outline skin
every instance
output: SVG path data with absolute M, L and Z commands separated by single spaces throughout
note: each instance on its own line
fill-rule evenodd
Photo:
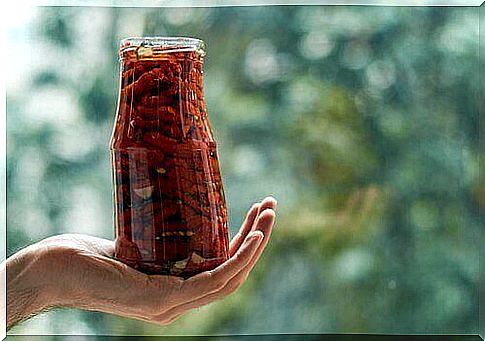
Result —
M 0 276 L 7 279 L 7 313 L 6 324 L 8 329 L 17 323 L 50 308 L 58 306 L 98 311 L 165 325 L 171 323 L 189 311 L 223 298 L 237 290 L 245 281 L 268 243 L 275 220 L 276 200 L 269 196 L 261 202 L 256 203 L 250 208 L 240 229 L 230 243 L 230 259 L 213 270 L 204 272 L 185 280 L 179 277 L 143 274 L 114 259 L 114 241 L 78 234 L 66 234 L 47 238 L 20 251 L 1 264 Z

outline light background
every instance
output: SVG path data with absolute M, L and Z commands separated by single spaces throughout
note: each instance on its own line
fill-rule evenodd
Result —
M 194 9 L 39 8 L 23 12 L 24 20 L 18 21 L 8 31 L 7 117 L 8 253 L 55 233 L 76 232 L 112 238 L 111 183 L 107 148 L 117 95 L 117 40 L 128 35 L 185 35 L 201 37 L 208 43 L 205 79 L 209 113 L 219 144 L 221 164 L 234 234 L 250 202 L 272 193 L 280 200 L 278 225 L 270 248 L 244 288 L 228 299 L 195 312 L 166 328 L 104 315 L 63 309 L 39 316 L 13 329 L 12 333 L 51 334 L 191 334 L 292 332 L 359 333 L 475 333 L 478 328 L 478 293 L 479 199 L 484 194 L 478 183 L 478 8 L 305 7 L 200 8 Z

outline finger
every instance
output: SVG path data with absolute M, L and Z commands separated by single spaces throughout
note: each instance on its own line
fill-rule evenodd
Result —
M 274 210 L 270 208 L 267 208 L 261 212 L 256 220 L 255 229 L 255 231 L 261 231 L 264 237 L 264 238 L 263 242 L 267 242 L 269 239 L 271 234 L 275 219 L 276 214 Z
M 241 272 L 228 282 L 224 288 L 219 291 L 209 294 L 203 297 L 196 300 L 176 307 L 170 310 L 163 314 L 163 317 L 160 318 L 164 323 L 169 324 L 173 322 L 179 318 L 183 315 L 188 311 L 201 307 L 223 298 L 231 294 L 241 287 L 244 282 L 244 277 Z
M 251 206 L 244 220 L 238 233 L 234 237 L 231 241 L 229 249 L 230 251 L 230 257 L 232 257 L 237 251 L 243 242 L 247 235 L 251 230 L 255 219 L 257 216 L 259 211 L 260 203 L 256 203 Z
M 238 239 L 235 243 L 231 242 L 230 249 L 230 256 L 234 255 L 239 247 L 242 241 L 250 230 L 254 231 L 256 228 L 256 218 L 259 216 L 260 212 L 264 211 L 265 209 L 270 208 L 274 210 L 276 209 L 277 203 L 276 199 L 270 196 L 263 199 L 262 203 L 260 203 L 256 209 L 255 215 L 251 223 L 249 221 L 245 220 L 248 224 L 248 225 L 244 227 L 248 227 L 248 231 L 237 235 Z M 250 212 L 254 209 L 254 205 L 249 212 Z M 239 241 L 239 245 L 237 244 Z
M 259 221 L 257 225 L 257 229 L 263 233 L 264 237 L 258 248 L 258 249 L 251 260 L 248 265 L 240 274 L 244 276 L 244 280 L 249 274 L 249 273 L 256 264 L 268 243 L 270 238 L 276 217 L 275 212 L 271 209 L 266 209 L 261 213 L 259 218 L 260 222 Z
M 251 260 L 244 269 L 231 278 L 222 289 L 208 294 L 193 301 L 182 304 L 167 311 L 161 315 L 160 319 L 167 323 L 171 323 L 187 311 L 193 309 L 206 305 L 216 300 L 221 299 L 234 292 L 242 285 L 262 253 L 267 242 L 266 236 L 265 235 L 266 244 L 261 243 L 258 248 L 258 250 L 253 256 Z M 258 220 L 257 226 L 259 231 L 267 231 L 267 233 L 271 233 L 275 218 L 274 211 L 266 209 Z
M 259 216 L 257 225 L 257 229 L 263 233 L 264 237 L 258 249 L 249 263 L 236 277 L 242 278 L 243 282 L 246 279 L 250 272 L 254 267 L 259 259 L 269 241 L 271 235 L 275 220 L 275 212 L 271 209 L 266 209 Z
M 250 262 L 264 237 L 260 231 L 254 231 L 250 233 L 234 256 L 213 270 L 201 273 L 184 281 L 181 291 L 182 296 L 191 301 L 199 298 L 220 289 L 234 276 L 244 268 Z
M 258 221 L 256 225 L 258 230 L 262 232 L 264 237 L 252 259 L 244 269 L 231 279 L 232 285 L 229 285 L 229 288 L 224 291 L 222 295 L 219 295 L 216 293 L 213 294 L 213 299 L 218 299 L 223 297 L 235 291 L 239 287 L 235 287 L 234 281 L 242 285 L 256 264 L 264 250 L 269 241 L 271 235 L 275 220 L 275 212 L 271 209 L 266 209 L 259 215 Z
M 258 215 L 265 210 L 268 209 L 276 210 L 277 204 L 277 202 L 275 198 L 271 196 L 267 196 L 269 197 L 265 197 L 262 201 L 258 211 Z M 253 231 L 256 230 L 257 225 L 257 221 L 255 220 L 253 224 L 252 229 Z

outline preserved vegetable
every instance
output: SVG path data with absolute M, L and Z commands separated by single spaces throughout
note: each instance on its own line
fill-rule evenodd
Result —
M 203 80 L 202 65 L 205 52 L 203 42 L 193 38 L 129 38 L 122 41 L 120 46 L 121 78 L 118 108 L 111 143 L 111 151 L 114 187 L 116 245 L 115 257 L 133 267 L 148 274 L 164 274 L 188 277 L 200 272 L 214 268 L 228 258 L 228 244 L 227 213 L 216 147 L 208 118 L 203 92 Z

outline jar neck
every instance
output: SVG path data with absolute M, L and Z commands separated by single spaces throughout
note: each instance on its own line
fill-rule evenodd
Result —
M 117 118 L 120 128 L 115 134 L 115 141 L 122 138 L 139 143 L 148 137 L 157 136 L 163 136 L 181 141 L 195 140 L 200 141 L 212 141 L 213 139 L 206 108 L 203 91 L 202 57 L 192 52 L 181 52 L 159 55 L 155 58 L 122 58 L 120 92 Z
M 190 102 L 193 106 L 197 102 L 203 101 L 203 73 L 202 69 L 203 63 L 202 57 L 193 51 L 185 52 L 169 53 L 148 58 L 123 58 L 121 61 L 121 83 L 122 95 L 128 96 L 128 100 L 136 100 L 148 96 L 158 96 L 162 104 L 167 101 Z
M 201 40 L 193 38 L 181 37 L 132 37 L 121 40 L 120 45 L 119 54 L 123 72 L 134 68 L 132 76 L 136 78 L 138 73 L 153 70 L 152 74 L 156 76 L 155 79 L 162 83 L 166 82 L 171 83 L 177 79 L 181 83 L 195 83 L 202 89 L 202 70 L 203 58 L 205 55 L 205 43 Z M 180 95 L 184 95 L 182 90 Z

